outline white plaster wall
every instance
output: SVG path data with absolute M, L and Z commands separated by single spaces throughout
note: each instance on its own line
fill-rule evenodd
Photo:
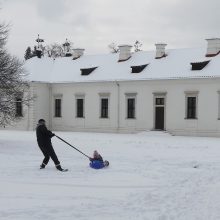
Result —
M 171 132 L 175 134 L 186 135 L 211 136 L 220 136 L 220 132 L 219 128 L 220 122 L 218 119 L 218 104 L 219 100 L 217 91 L 218 91 L 220 87 L 220 83 L 219 79 L 198 79 L 196 80 L 186 80 L 172 81 L 164 82 L 164 85 L 166 85 L 167 91 L 166 125 L 166 129 Z M 198 91 L 198 119 L 185 119 L 185 91 Z
M 178 135 L 220 136 L 220 120 L 218 120 L 219 104 L 220 79 L 196 79 L 166 80 L 133 81 L 127 82 L 106 82 L 55 84 L 39 83 L 32 83 L 30 92 L 35 98 L 29 109 L 24 109 L 24 119 L 15 125 L 7 128 L 30 130 L 35 129 L 37 122 L 40 118 L 44 118 L 47 122 L 48 127 L 53 130 L 70 131 L 87 131 L 110 132 L 135 132 L 154 129 L 154 93 L 166 93 L 165 126 L 165 130 Z M 185 119 L 185 91 L 198 91 L 198 119 Z M 126 119 L 126 93 L 137 93 L 136 98 L 136 119 Z M 109 93 L 109 119 L 104 119 L 100 118 L 100 93 Z M 75 94 L 85 94 L 85 118 L 76 118 L 76 109 Z M 62 95 L 62 118 L 54 118 L 54 95 Z
M 153 97 L 152 90 L 147 82 L 143 82 L 142 81 L 138 82 L 121 82 L 120 85 L 120 130 L 123 131 L 130 131 L 148 130 L 153 129 Z M 127 119 L 127 112 L 126 93 L 137 93 L 136 96 L 136 115 L 135 119 Z
M 117 127 L 117 87 L 116 83 L 75 83 L 73 84 L 54 84 L 52 88 L 52 97 L 58 94 L 62 94 L 62 117 L 58 118 L 54 117 L 54 100 L 51 104 L 52 120 L 52 126 L 53 130 L 61 130 L 94 131 L 114 131 Z M 109 100 L 109 119 L 100 119 L 100 98 L 99 93 L 110 93 Z M 76 110 L 75 95 L 78 94 L 85 94 L 84 110 L 85 108 L 85 118 L 76 118 Z
M 51 103 L 50 96 L 50 84 L 44 83 L 34 83 L 34 87 L 33 92 L 34 99 L 32 115 L 32 121 L 30 127 L 34 130 L 37 124 L 38 120 L 42 118 L 46 120 L 46 125 L 47 123 L 48 128 L 51 128 L 50 114 L 50 101 Z
M 54 118 L 52 114 L 52 129 L 56 130 L 89 131 L 118 132 L 135 132 L 145 130 L 154 130 L 154 106 L 153 104 L 154 92 L 165 92 L 166 94 L 165 129 L 173 134 L 188 135 L 195 135 L 216 136 L 220 135 L 220 122 L 218 119 L 218 92 L 220 89 L 220 79 L 196 79 L 181 80 L 167 80 L 145 81 L 118 82 L 119 86 L 114 82 L 86 83 L 54 84 L 52 87 L 52 94 L 63 94 L 62 101 L 62 118 Z M 185 91 L 198 91 L 198 120 L 193 120 L 185 119 Z M 125 93 L 137 93 L 136 100 L 136 119 L 126 119 L 126 101 Z M 99 119 L 100 107 L 100 100 L 99 93 L 110 93 L 109 114 L 109 119 Z M 75 118 L 76 113 L 75 96 L 76 93 L 80 93 L 85 94 L 85 118 Z M 51 111 L 53 112 L 54 107 L 51 103 Z M 120 116 L 118 120 L 118 110 Z M 118 107 L 118 101 L 120 104 Z

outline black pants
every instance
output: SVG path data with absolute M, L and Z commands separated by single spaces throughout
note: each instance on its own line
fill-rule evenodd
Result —
M 48 146 L 40 145 L 39 146 L 40 148 L 45 158 L 44 157 L 43 164 L 46 165 L 48 164 L 50 158 L 51 158 L 56 166 L 60 164 L 60 163 L 54 150 L 51 144 L 46 145 Z

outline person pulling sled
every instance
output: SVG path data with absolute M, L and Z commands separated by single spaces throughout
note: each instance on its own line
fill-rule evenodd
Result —
M 38 124 L 36 128 L 36 132 L 37 140 L 38 145 L 44 156 L 44 158 L 42 164 L 40 165 L 40 169 L 44 169 L 48 163 L 50 158 L 52 159 L 55 165 L 56 169 L 63 172 L 68 171 L 67 169 L 63 169 L 61 166 L 57 156 L 54 150 L 51 142 L 51 138 L 55 136 L 55 134 L 51 132 L 51 131 L 47 129 L 45 120 L 43 119 L 39 119 Z

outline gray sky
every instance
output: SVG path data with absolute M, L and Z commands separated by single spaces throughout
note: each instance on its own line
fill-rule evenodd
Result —
M 220 0 L 0 0 L 0 21 L 10 22 L 11 26 L 10 37 L 7 45 L 10 52 L 22 58 L 27 47 L 29 46 L 34 47 L 38 32 L 45 41 L 45 44 L 58 43 L 63 43 L 67 38 L 74 43 L 74 47 L 78 47 L 85 48 L 85 53 L 89 54 L 104 53 L 109 53 L 108 45 L 112 42 L 119 44 L 133 44 L 137 39 L 143 44 L 142 49 L 147 50 L 155 49 L 154 43 L 163 42 L 168 44 L 167 48 L 172 48 L 195 47 L 206 46 L 205 38 L 220 37 Z

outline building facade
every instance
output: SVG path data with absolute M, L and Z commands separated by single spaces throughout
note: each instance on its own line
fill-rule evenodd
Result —
M 30 85 L 29 95 L 34 97 L 29 106 L 24 107 L 22 120 L 14 125 L 15 129 L 33 130 L 39 118 L 45 118 L 50 129 L 57 131 L 120 132 L 137 132 L 149 130 L 164 130 L 176 135 L 215 136 L 220 136 L 220 39 L 208 39 L 208 47 L 195 49 L 181 49 L 164 51 L 166 44 L 156 44 L 156 51 L 131 53 L 129 45 L 121 45 L 119 54 L 112 54 L 100 56 L 85 56 L 81 54 L 77 59 L 67 58 L 61 58 L 54 60 L 47 58 L 32 58 L 26 66 L 30 73 L 29 77 Z

